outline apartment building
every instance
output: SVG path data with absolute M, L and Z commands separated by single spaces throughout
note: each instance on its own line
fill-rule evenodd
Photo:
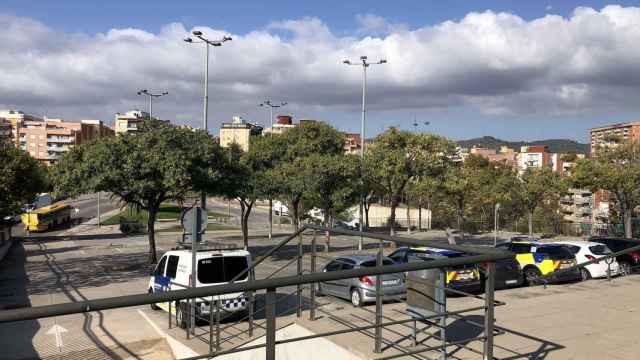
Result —
M 469 154 L 480 156 L 494 162 L 500 162 L 511 166 L 516 168 L 517 162 L 517 153 L 512 149 L 506 146 L 501 146 L 499 150 L 492 149 L 481 147 L 477 147 L 475 146 L 470 149 Z
M 12 128 L 11 124 L 8 120 L 4 118 L 0 118 L 0 142 L 9 141 L 13 140 L 12 139 Z
M 296 127 L 298 125 L 293 123 L 292 117 L 288 115 L 280 115 L 276 117 L 276 123 L 273 124 L 271 128 L 264 129 L 263 134 L 267 134 L 271 133 L 276 134 L 281 134 L 285 131 L 292 128 Z
M 234 116 L 231 123 L 222 123 L 220 130 L 220 145 L 223 147 L 227 147 L 234 143 L 239 145 L 241 149 L 245 152 L 249 150 L 250 142 L 250 137 L 253 135 L 260 135 L 263 129 L 261 126 L 247 122 L 241 116 Z
M 114 126 L 114 130 L 116 135 L 120 135 L 128 133 L 137 132 L 139 128 L 139 126 L 145 119 L 149 119 L 149 113 L 144 111 L 139 110 L 135 109 L 127 112 L 123 114 L 119 113 L 115 113 Z
M 621 123 L 590 129 L 590 138 L 591 152 L 592 156 L 595 156 L 598 148 L 611 146 L 615 146 L 619 141 L 640 140 L 640 121 L 635 122 Z
M 25 122 L 31 121 L 36 122 L 42 122 L 43 118 L 33 115 L 27 114 L 22 111 L 18 110 L 9 109 L 7 110 L 0 110 L 0 118 L 3 118 L 9 122 L 11 126 L 11 137 L 15 145 L 19 147 L 18 137 L 19 129 L 23 127 Z
M 569 189 L 568 194 L 564 195 L 560 200 L 560 209 L 563 215 L 564 220 L 576 223 L 592 223 L 593 205 L 593 195 L 589 190 L 583 189 Z
M 356 133 L 345 133 L 345 145 L 344 149 L 346 154 L 353 154 L 358 155 L 360 154 L 361 144 L 361 138 L 360 134 Z
M 549 151 L 547 145 L 532 145 L 530 146 L 521 146 L 520 152 L 517 156 L 517 162 L 518 168 L 520 172 L 524 172 L 528 168 L 540 168 L 546 166 L 552 166 L 552 155 Z

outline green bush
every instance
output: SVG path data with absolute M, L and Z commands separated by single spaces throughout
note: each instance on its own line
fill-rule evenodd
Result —
M 120 220 L 119 227 L 120 231 L 124 234 L 140 234 L 144 232 L 144 226 L 138 219 L 121 217 Z

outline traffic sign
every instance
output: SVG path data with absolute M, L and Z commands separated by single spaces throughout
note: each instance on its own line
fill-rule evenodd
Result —
M 182 225 L 184 230 L 184 242 L 192 242 L 192 237 L 193 229 L 196 229 L 197 234 L 201 234 L 205 233 L 207 225 L 208 218 L 206 210 L 199 207 L 193 207 L 183 213 L 181 220 Z M 197 222 L 194 225 L 194 221 Z

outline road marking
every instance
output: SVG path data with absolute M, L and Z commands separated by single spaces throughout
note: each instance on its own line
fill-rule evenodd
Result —
M 63 327 L 57 324 L 54 324 L 47 332 L 46 334 L 51 335 L 55 335 L 56 342 L 56 346 L 60 352 L 62 351 L 62 347 L 63 345 L 61 333 L 67 332 L 67 330 Z
M 151 326 L 160 336 L 166 339 L 174 355 L 178 359 L 199 356 L 199 354 L 194 351 L 171 336 L 167 334 L 158 327 L 142 310 L 138 309 L 138 312 Z
M 122 249 L 115 247 L 117 248 L 114 248 L 117 252 L 122 253 L 123 252 Z

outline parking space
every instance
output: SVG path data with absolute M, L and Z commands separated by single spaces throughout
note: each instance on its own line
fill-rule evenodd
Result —
M 588 354 L 606 354 L 626 341 L 625 349 L 618 349 L 609 359 L 632 359 L 637 345 L 629 340 L 640 319 L 634 315 L 640 302 L 640 276 L 629 276 L 612 280 L 594 280 L 569 284 L 518 288 L 496 292 L 496 297 L 509 305 L 496 308 L 497 323 L 506 333 L 496 338 L 496 355 L 504 359 L 536 358 L 555 359 L 584 358 Z M 13 248 L 10 260 L 1 263 L 0 304 L 5 308 L 43 305 L 146 292 L 149 276 L 146 239 L 142 237 L 95 236 L 87 238 L 77 237 L 31 239 Z M 10 360 L 29 356 L 50 357 L 64 354 L 70 357 L 92 354 L 92 359 L 119 357 L 169 358 L 175 354 L 201 354 L 209 351 L 207 326 L 198 329 L 198 337 L 187 340 L 184 330 L 174 327 L 169 330 L 167 312 L 155 311 L 146 306 L 0 325 L 0 345 Z M 347 328 L 353 324 L 364 325 L 373 323 L 375 306 L 371 304 L 355 309 L 348 301 L 327 296 L 317 298 L 319 320 L 310 322 L 306 310 L 302 319 L 295 319 L 296 297 L 286 295 L 295 291 L 295 287 L 278 289 L 278 326 L 283 327 L 294 322 L 314 332 Z M 280 268 L 295 259 L 297 249 L 293 244 L 280 251 L 256 268 L 256 278 L 268 277 L 278 270 L 277 276 L 296 275 L 295 261 L 281 270 Z M 384 328 L 384 355 L 401 355 L 416 349 L 408 335 L 411 329 L 405 324 Z M 330 337 L 333 342 L 365 358 L 374 358 L 372 330 Z M 248 323 L 223 322 L 222 346 L 227 349 L 256 339 L 247 335 Z M 318 249 L 317 270 L 334 256 L 354 253 L 357 238 L 334 236 L 331 240 L 331 254 Z M 476 334 L 479 329 L 452 317 L 447 324 L 450 341 L 465 334 Z M 452 358 L 477 358 L 481 343 L 452 346 Z M 385 319 L 406 318 L 404 302 L 387 302 L 383 306 Z M 255 335 L 263 335 L 264 317 L 264 297 L 258 293 Z M 262 255 L 273 243 L 263 238 L 251 238 L 251 252 Z M 450 310 L 478 305 L 478 300 L 460 297 L 449 299 Z M 239 244 L 239 235 L 229 232 L 209 236 L 218 243 Z M 164 236 L 158 239 L 159 252 L 175 246 L 175 237 Z M 438 344 L 438 337 L 424 333 L 418 346 Z M 482 323 L 482 313 L 465 314 L 467 320 Z M 378 244 L 372 241 L 365 252 L 374 253 Z M 310 270 L 310 259 L 305 255 L 302 268 Z M 324 238 L 317 236 L 318 246 L 324 244 Z

